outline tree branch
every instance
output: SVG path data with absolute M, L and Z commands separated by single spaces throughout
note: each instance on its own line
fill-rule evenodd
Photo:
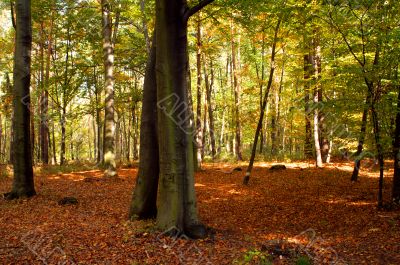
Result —
M 206 6 L 211 3 L 215 1 L 213 0 L 202 0 L 196 5 L 191 8 L 187 9 L 184 15 L 184 20 L 186 21 L 192 16 L 198 12 Z

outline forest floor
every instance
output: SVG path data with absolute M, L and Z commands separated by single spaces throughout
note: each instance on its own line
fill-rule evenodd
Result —
M 376 169 L 361 173 L 360 182 L 350 183 L 351 168 L 351 163 L 334 163 L 322 169 L 315 169 L 310 163 L 286 163 L 287 169 L 280 171 L 268 171 L 269 163 L 257 163 L 248 187 L 241 185 L 244 171 L 233 171 L 235 164 L 206 164 L 203 171 L 195 174 L 199 213 L 202 221 L 215 230 L 209 238 L 196 241 L 164 236 L 161 232 L 153 230 L 154 224 L 149 221 L 127 221 L 127 213 L 138 168 L 123 168 L 118 171 L 119 180 L 102 180 L 102 172 L 88 167 L 77 172 L 63 173 L 56 170 L 36 170 L 36 187 L 38 195 L 32 198 L 13 201 L 0 200 L 0 264 L 400 264 L 400 210 L 377 211 L 376 204 L 378 181 Z M 392 171 L 385 170 L 385 201 L 390 201 Z M 9 191 L 13 179 L 3 175 L 0 179 L 0 193 Z M 59 205 L 57 201 L 67 196 L 77 197 L 78 205 Z

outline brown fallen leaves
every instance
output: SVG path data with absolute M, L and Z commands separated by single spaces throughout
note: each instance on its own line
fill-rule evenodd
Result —
M 119 169 L 119 181 L 101 179 L 102 171 L 92 170 L 63 174 L 36 175 L 36 181 L 38 196 L 30 199 L 13 201 L 0 200 L 0 264 L 7 264 L 271 264 L 261 262 L 269 260 L 276 264 L 289 264 L 300 259 L 307 259 L 319 264 L 400 264 L 400 211 L 381 212 L 376 209 L 377 177 L 374 171 L 361 175 L 360 182 L 353 184 L 349 181 L 351 164 L 334 164 L 321 170 L 310 167 L 306 164 L 285 164 L 289 169 L 274 172 L 267 169 L 270 164 L 261 163 L 254 168 L 249 187 L 242 186 L 243 172 L 232 170 L 236 165 L 214 164 L 205 165 L 206 170 L 196 174 L 196 186 L 199 210 L 202 221 L 216 231 L 208 239 L 194 241 L 179 237 L 165 237 L 162 231 L 155 231 L 153 221 L 127 221 L 127 214 L 137 169 Z M 13 180 L 4 176 L 0 181 L 0 193 L 8 191 Z M 80 202 L 76 205 L 58 205 L 58 201 L 65 197 L 75 197 Z M 391 178 L 385 178 L 385 199 L 389 202 Z

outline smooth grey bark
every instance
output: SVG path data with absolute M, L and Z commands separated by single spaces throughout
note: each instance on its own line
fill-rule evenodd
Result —
M 105 94 L 105 114 L 104 125 L 103 160 L 105 169 L 104 173 L 105 177 L 113 177 L 117 176 L 115 157 L 115 132 L 114 109 L 114 78 L 113 74 L 114 54 L 114 46 L 112 38 L 111 6 L 108 0 L 101 0 L 102 10 L 103 39 L 104 68 Z
M 13 101 L 14 116 L 13 123 L 13 146 L 14 152 L 13 163 L 14 177 L 11 192 L 4 195 L 8 199 L 13 199 L 23 197 L 30 197 L 35 195 L 34 181 L 32 163 L 32 158 L 30 132 L 30 109 L 29 111 L 30 97 L 31 67 L 32 33 L 31 10 L 31 0 L 17 0 L 15 5 L 16 11 L 16 39 L 15 46 L 13 80 L 14 78 Z
M 314 93 L 313 98 L 314 108 L 313 106 L 314 112 L 314 120 L 313 124 L 314 126 L 313 130 L 314 134 L 314 141 L 315 151 L 316 167 L 321 168 L 323 165 L 321 153 L 320 140 L 319 132 L 320 130 L 319 121 L 320 116 L 319 114 L 320 110 L 319 93 L 320 88 L 321 90 L 320 77 L 320 72 L 318 64 L 319 59 L 320 55 L 320 47 L 317 38 L 313 39 L 314 45 L 313 50 L 314 54 L 312 62 L 312 65 L 314 73 L 313 77 L 314 85 Z
M 156 64 L 158 111 L 158 131 L 160 162 L 160 172 L 158 205 L 157 224 L 160 229 L 166 229 L 175 228 L 192 238 L 200 238 L 206 236 L 206 228 L 198 221 L 196 197 L 194 187 L 194 163 L 192 133 L 190 122 L 190 114 L 188 108 L 187 69 L 187 21 L 190 16 L 212 1 L 202 1 L 196 6 L 189 10 L 186 1 L 181 0 L 161 0 L 156 2 Z

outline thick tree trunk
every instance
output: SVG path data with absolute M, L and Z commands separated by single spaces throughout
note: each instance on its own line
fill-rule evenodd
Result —
M 199 223 L 197 215 L 196 197 L 194 187 L 193 149 L 192 132 L 188 107 L 187 81 L 186 77 L 187 73 L 187 18 L 183 14 L 187 13 L 186 1 L 178 0 L 161 0 L 156 2 L 156 41 L 157 45 L 156 59 L 157 92 L 158 106 L 158 131 L 160 162 L 160 178 L 157 223 L 160 229 L 175 228 L 191 237 L 204 237 L 206 232 L 203 226 Z
M 114 53 L 114 49 L 112 39 L 112 26 L 110 4 L 107 0 L 101 0 L 102 7 L 103 35 L 104 70 L 105 72 L 104 78 L 105 82 L 105 114 L 104 127 L 103 158 L 104 166 L 106 169 L 104 173 L 106 177 L 117 177 L 115 157 L 115 133 L 114 110 L 114 78 L 113 73 Z
M 400 204 L 400 86 L 397 86 L 398 92 L 397 108 L 396 117 L 396 125 L 393 146 L 394 168 L 393 186 L 392 193 L 392 199 L 394 203 Z
M 155 68 L 156 62 L 156 46 L 155 37 L 153 37 L 152 47 L 148 61 L 145 76 L 140 130 L 139 169 L 129 213 L 130 218 L 136 218 L 143 219 L 156 217 L 157 213 L 157 204 L 156 206 L 159 175 L 159 156 L 157 124 L 157 93 L 156 72 Z
M 246 185 L 249 183 L 250 178 L 253 167 L 255 157 L 257 148 L 257 143 L 260 132 L 262 128 L 264 117 L 265 111 L 268 101 L 269 93 L 272 85 L 275 68 L 275 63 L 276 47 L 278 38 L 278 34 L 281 22 L 281 19 L 279 19 L 275 29 L 274 39 L 271 51 L 271 67 L 269 75 L 268 82 L 263 99 L 260 115 L 253 143 L 251 156 L 248 167 L 246 171 L 246 174 L 243 180 L 243 184 Z
M 30 100 L 31 57 L 32 39 L 31 10 L 31 0 L 16 0 L 16 35 L 13 78 L 14 82 L 13 96 L 14 119 L 13 120 L 13 141 L 14 157 L 13 162 L 14 178 L 11 192 L 5 195 L 7 199 L 11 199 L 23 197 L 30 197 L 36 194 L 34 186 L 30 132 L 30 112 L 29 108 Z

